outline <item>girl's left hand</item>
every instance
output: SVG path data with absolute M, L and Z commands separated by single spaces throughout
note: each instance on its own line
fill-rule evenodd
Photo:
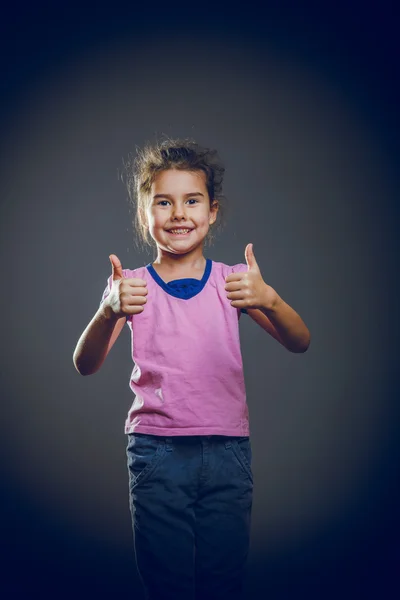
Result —
M 245 251 L 245 256 L 249 271 L 245 272 L 233 273 L 225 278 L 226 283 L 225 290 L 228 290 L 227 298 L 231 300 L 231 306 L 236 308 L 251 309 L 249 308 L 268 309 L 273 308 L 276 303 L 279 299 L 279 297 L 275 290 L 264 281 L 254 255 L 253 250 L 253 244 L 247 244 Z

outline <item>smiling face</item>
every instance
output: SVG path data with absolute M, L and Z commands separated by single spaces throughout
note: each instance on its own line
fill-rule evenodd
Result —
M 206 174 L 202 171 L 193 172 L 171 169 L 158 173 L 152 185 L 146 215 L 150 235 L 156 242 L 160 259 L 163 255 L 175 255 L 190 254 L 194 257 L 198 251 L 202 254 L 203 242 L 208 232 L 210 224 L 214 223 L 217 217 L 218 203 L 214 201 L 213 208 L 210 207 L 210 200 L 206 185 Z M 184 234 L 171 233 L 171 230 L 179 228 L 190 230 Z

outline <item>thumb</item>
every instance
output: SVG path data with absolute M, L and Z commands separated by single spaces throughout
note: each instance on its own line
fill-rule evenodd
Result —
M 248 270 L 257 270 L 259 269 L 255 257 L 253 250 L 253 244 L 248 244 L 245 249 L 245 256 L 246 262 L 248 266 Z
M 109 256 L 109 257 L 112 267 L 112 277 L 113 281 L 115 280 L 122 279 L 123 277 L 122 266 L 120 261 L 116 255 L 113 254 Z

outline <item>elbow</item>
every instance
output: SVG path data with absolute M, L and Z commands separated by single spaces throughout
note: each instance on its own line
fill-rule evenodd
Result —
M 79 375 L 85 376 L 87 373 L 84 372 L 76 362 L 74 359 L 73 362 L 75 369 Z
M 305 353 L 308 349 L 308 346 L 300 346 L 302 347 L 298 347 L 295 349 L 289 350 L 293 353 L 297 353 L 301 354 Z
M 292 346 L 286 346 L 287 350 L 288 350 L 293 353 L 305 353 L 308 349 L 310 345 L 310 337 L 309 335 L 306 339 Z
M 95 373 L 97 371 L 90 370 L 86 368 L 85 367 L 74 355 L 73 358 L 73 363 L 75 368 L 78 373 L 79 374 L 83 376 L 87 376 Z
M 87 376 L 93 374 L 90 372 L 85 372 L 81 370 L 80 370 L 76 367 L 75 367 L 77 372 L 82 376 Z
M 95 371 L 88 371 L 78 367 L 78 366 L 75 365 L 75 368 L 79 375 L 80 374 L 82 376 L 86 376 L 91 375 L 97 372 Z

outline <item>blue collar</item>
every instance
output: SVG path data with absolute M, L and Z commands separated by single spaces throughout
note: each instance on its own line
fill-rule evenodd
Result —
M 178 279 L 165 283 L 157 273 L 150 262 L 146 267 L 148 271 L 158 285 L 164 289 L 169 295 L 183 299 L 190 299 L 199 293 L 203 288 L 207 282 L 211 273 L 212 265 L 212 259 L 206 259 L 206 265 L 202 280 L 191 278 Z

